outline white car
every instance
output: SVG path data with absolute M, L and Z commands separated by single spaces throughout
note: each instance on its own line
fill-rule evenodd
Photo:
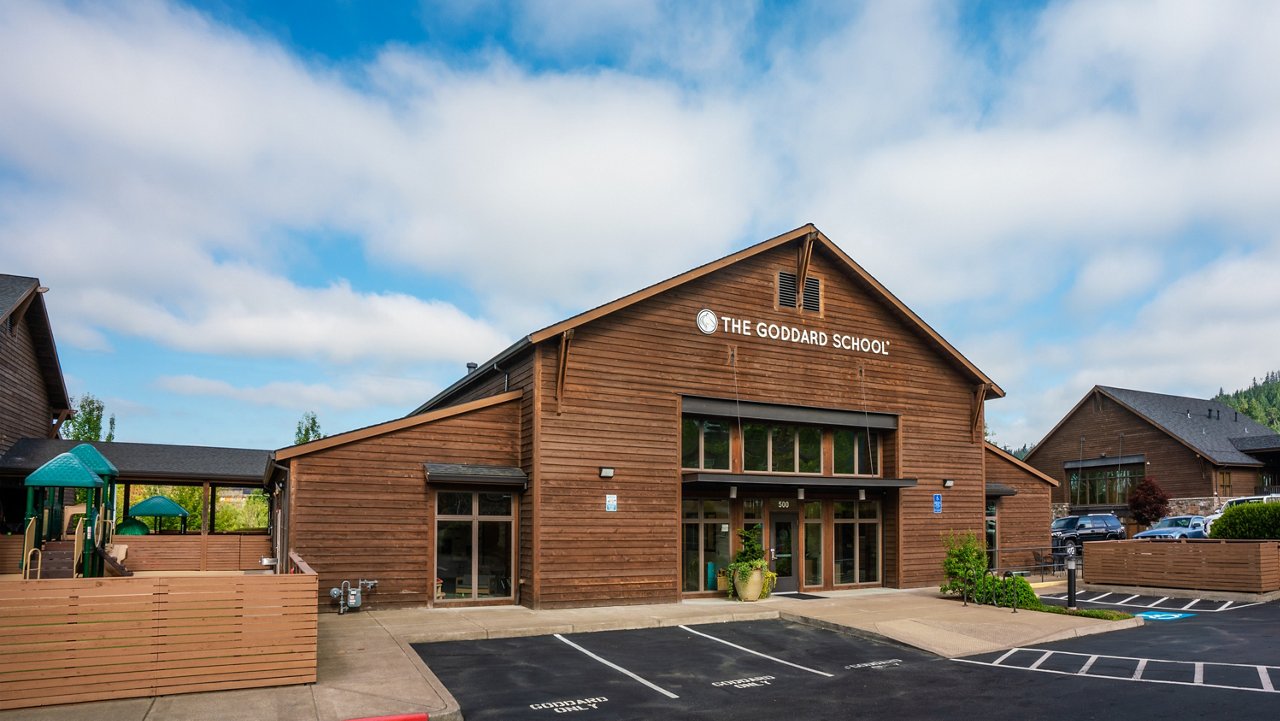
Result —
M 1220 518 L 1225 510 L 1232 507 L 1248 503 L 1280 503 L 1280 494 L 1245 496 L 1228 499 L 1222 507 L 1214 513 L 1206 517 L 1204 528 L 1206 535 L 1210 534 L 1213 522 Z

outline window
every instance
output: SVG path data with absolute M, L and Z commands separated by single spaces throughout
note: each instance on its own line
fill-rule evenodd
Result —
M 989 568 L 996 568 L 998 564 L 998 500 L 989 497 L 986 502 L 985 521 L 986 544 Z
M 743 426 L 743 467 L 745 471 L 768 471 L 780 473 L 820 473 L 822 464 L 822 431 L 820 427 L 774 424 L 759 422 L 745 422 Z
M 1217 494 L 1220 496 L 1231 496 L 1232 492 L 1231 471 L 1220 471 L 1217 475 Z
M 730 535 L 729 500 L 686 499 L 682 502 L 683 528 L 683 555 L 682 590 L 686 592 L 713 591 L 717 589 L 716 578 L 717 572 L 726 566 L 730 559 Z
M 834 472 L 838 474 L 861 475 L 878 475 L 880 468 L 880 433 L 867 429 L 836 428 L 834 432 Z
M 821 280 L 813 276 L 806 276 L 803 290 L 798 299 L 797 274 L 786 272 L 778 272 L 778 308 L 800 308 L 805 311 L 820 312 L 821 294 Z
M 1127 503 L 1129 491 L 1142 478 L 1145 471 L 1145 464 L 1132 464 L 1118 467 L 1081 469 L 1071 470 L 1069 477 L 1070 502 L 1074 505 L 1123 505 Z
M 823 554 L 822 521 L 822 503 L 818 501 L 804 503 L 804 582 L 806 586 L 820 586 L 822 582 Z
M 512 597 L 514 498 L 512 493 L 492 492 L 441 492 L 437 493 L 436 541 L 436 598 L 440 600 L 466 600 Z
M 728 419 L 704 418 L 687 416 L 682 419 L 682 467 L 692 469 L 728 470 L 730 453 L 729 431 L 730 427 Z
M 880 501 L 838 501 L 834 504 L 835 518 L 834 530 L 835 540 L 835 560 L 836 574 L 835 583 L 840 584 L 879 582 L 880 546 Z

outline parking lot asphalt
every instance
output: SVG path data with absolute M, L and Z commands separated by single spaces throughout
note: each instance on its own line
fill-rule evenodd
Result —
M 1275 719 L 1280 711 L 1280 604 L 1267 602 L 1148 623 L 1141 627 L 948 660 L 871 635 L 776 620 L 412 645 L 455 697 L 464 719 L 538 719 L 569 715 L 581 719 L 721 718 L 744 714 L 757 718 L 849 719 L 930 719 L 952 716 L 1021 720 L 1050 713 L 1085 719 L 1176 717 L 1200 718 Z M 1185 606 L 1193 597 L 1165 600 Z

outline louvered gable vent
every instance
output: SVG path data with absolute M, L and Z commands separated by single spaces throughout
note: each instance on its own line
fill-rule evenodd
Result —
M 797 307 L 797 278 L 795 274 L 780 271 L 778 275 L 778 307 L 791 308 Z M 815 312 L 820 311 L 820 279 L 811 276 L 806 278 L 803 293 L 803 310 Z

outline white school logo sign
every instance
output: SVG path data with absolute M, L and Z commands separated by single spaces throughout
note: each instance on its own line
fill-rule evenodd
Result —
M 709 336 L 719 331 L 731 335 L 754 337 L 783 342 L 879 355 L 888 355 L 891 341 L 848 333 L 832 332 L 802 328 L 764 321 L 737 318 L 725 315 L 719 315 L 710 309 L 703 308 L 696 314 L 695 323 L 700 332 Z

